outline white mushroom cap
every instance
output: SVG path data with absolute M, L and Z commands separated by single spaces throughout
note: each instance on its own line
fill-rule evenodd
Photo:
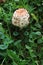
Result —
M 30 15 L 28 13 L 26 9 L 22 8 L 21 8 L 17 10 L 16 10 L 13 15 L 12 19 L 12 23 L 14 26 L 18 26 L 18 27 L 22 28 L 28 25 L 29 23 L 29 19 Z

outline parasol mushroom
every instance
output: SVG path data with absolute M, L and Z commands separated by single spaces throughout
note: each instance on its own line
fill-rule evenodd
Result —
M 0 3 L 5 2 L 5 0 L 0 0 Z
M 29 15 L 27 10 L 23 8 L 20 8 L 16 10 L 13 15 L 12 20 L 12 24 L 15 26 L 17 26 L 22 29 L 23 28 L 29 24 L 30 15 Z

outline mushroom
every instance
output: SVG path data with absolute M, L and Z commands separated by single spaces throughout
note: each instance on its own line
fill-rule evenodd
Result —
M 0 3 L 5 2 L 5 0 L 0 0 Z
M 23 28 L 29 24 L 29 21 L 30 15 L 29 15 L 27 10 L 23 8 L 20 8 L 16 10 L 13 15 L 12 20 L 12 24 L 15 26 L 17 26 L 22 29 Z

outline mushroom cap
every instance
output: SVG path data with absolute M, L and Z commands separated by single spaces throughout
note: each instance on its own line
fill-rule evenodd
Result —
M 0 3 L 5 2 L 5 0 L 0 0 Z
M 28 25 L 29 23 L 29 21 L 30 15 L 29 15 L 27 10 L 23 8 L 20 8 L 14 12 L 12 19 L 12 23 L 14 26 L 18 26 L 18 27 L 22 28 Z

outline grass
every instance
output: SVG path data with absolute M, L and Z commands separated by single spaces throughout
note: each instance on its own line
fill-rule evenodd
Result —
M 33 0 L 35 1 L 31 0 L 8 0 L 4 3 L 0 3 L 0 65 L 43 65 L 43 0 Z M 17 27 L 12 25 L 12 16 L 14 11 L 19 8 L 23 8 L 22 7 L 28 10 L 28 11 L 30 15 L 30 24 L 26 27 L 21 30 Z

